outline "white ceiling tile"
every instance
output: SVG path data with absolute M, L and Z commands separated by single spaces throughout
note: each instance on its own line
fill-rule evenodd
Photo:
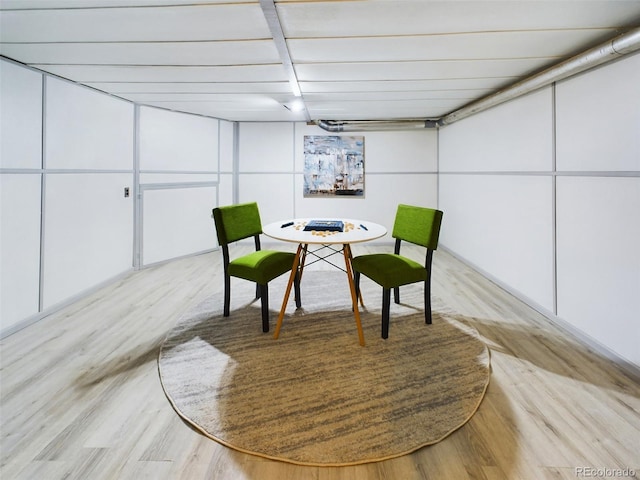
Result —
M 262 39 L 271 37 L 269 29 L 258 3 L 254 4 L 233 4 L 146 8 L 98 8 L 58 10 L 54 9 L 4 11 L 0 17 L 1 41 L 24 42 L 58 42 L 145 41 L 184 41 Z
M 280 63 L 280 57 L 272 40 L 230 41 L 186 42 L 88 43 L 23 43 L 1 44 L 0 53 L 11 58 L 19 58 L 24 62 L 32 64 L 55 64 L 72 65 L 83 64 L 106 65 L 236 65 Z
M 507 60 L 489 60 L 485 61 L 475 60 L 399 62 L 307 64 L 296 65 L 296 72 L 300 81 L 353 81 L 412 80 L 462 78 L 470 79 L 475 78 L 509 77 L 517 78 L 542 67 L 548 63 L 548 59 L 509 59 Z
M 227 104 L 215 102 L 160 102 L 156 101 L 147 103 L 150 105 L 173 110 L 200 114 L 231 121 L 305 121 L 304 115 L 299 113 L 293 113 L 281 105 L 276 105 L 268 106 L 239 104 L 232 102 Z
M 334 92 L 338 93 L 349 92 L 374 92 L 379 91 L 383 92 L 404 91 L 438 91 L 442 92 L 460 90 L 478 89 L 478 92 L 488 92 L 496 89 L 509 79 L 497 77 L 495 78 L 465 79 L 455 79 L 451 78 L 445 79 L 410 80 L 368 81 L 364 82 L 334 81 L 321 82 L 317 81 L 308 82 L 304 81 L 300 83 L 303 94 L 319 92 L 318 93 Z
M 198 83 L 188 82 L 179 83 L 167 82 L 156 82 L 152 83 L 144 82 L 135 83 L 123 82 L 85 82 L 85 84 L 97 89 L 114 93 L 167 93 L 171 94 L 178 93 L 253 93 L 276 94 L 290 94 L 291 90 L 289 84 L 284 82 L 265 82 L 245 83 L 235 82 L 225 83 L 203 82 Z
M 238 106 L 245 105 L 268 107 L 272 107 L 291 100 L 292 94 L 276 94 L 272 95 L 264 94 L 218 94 L 196 93 L 179 94 L 173 93 L 129 93 L 118 95 L 123 98 L 142 103 L 163 101 L 164 102 L 199 102 L 237 104 Z
M 292 58 L 295 64 L 310 63 L 360 62 L 383 61 L 449 60 L 536 58 L 560 58 L 576 53 L 585 45 L 595 44 L 612 37 L 616 32 L 611 29 L 593 29 L 591 30 L 504 32 L 412 36 L 302 39 L 293 39 L 288 42 Z
M 100 66 L 84 65 L 74 66 L 56 65 L 52 66 L 35 64 L 34 67 L 81 83 L 88 82 L 248 82 L 253 81 L 258 82 L 265 81 L 270 82 L 287 81 L 282 65 L 226 66 L 220 67 L 195 67 L 187 66 L 183 67 L 165 66 Z
M 358 36 L 395 36 L 449 33 L 590 28 L 637 25 L 640 17 L 637 1 L 598 0 L 544 1 L 392 1 L 387 0 L 307 2 L 278 2 L 278 12 L 287 38 L 337 37 Z
M 86 8 L 89 4 L 90 8 L 111 7 L 161 6 L 219 4 L 232 3 L 256 3 L 255 0 L 90 0 L 90 5 L 87 0 L 3 0 L 0 6 L 2 10 L 48 9 Z
M 304 99 L 307 104 L 322 102 L 342 102 L 346 103 L 360 101 L 400 101 L 404 100 L 415 101 L 425 100 L 430 101 L 455 99 L 456 100 L 465 100 L 468 102 L 489 91 L 467 90 L 451 90 L 446 92 L 440 91 L 400 91 L 392 92 L 386 91 L 364 92 L 328 93 L 318 93 L 304 94 Z
M 314 104 L 313 102 L 307 104 L 307 108 L 312 119 L 327 119 L 329 115 L 337 115 L 339 119 L 358 120 L 377 120 L 389 118 L 428 118 L 439 117 L 452 110 L 468 102 L 449 100 L 431 101 L 424 101 L 420 102 L 412 101 L 384 102 L 347 102 Z

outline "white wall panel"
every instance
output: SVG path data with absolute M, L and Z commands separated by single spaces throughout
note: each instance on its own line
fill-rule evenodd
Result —
M 239 198 L 239 203 L 253 202 L 257 202 L 259 206 L 262 223 L 266 224 L 283 219 L 290 218 L 294 215 L 293 174 L 241 174 L 239 181 L 239 189 L 240 193 Z
M 558 315 L 635 364 L 640 366 L 640 352 L 638 345 L 640 338 L 640 248 L 640 178 L 559 177 L 557 181 L 558 297 Z
M 229 172 L 233 171 L 234 156 L 234 122 L 220 121 L 220 155 L 219 168 L 221 172 Z
M 516 101 L 503 104 L 442 128 L 440 132 L 440 172 L 525 171 L 548 171 L 552 170 L 553 134 L 552 124 L 553 108 L 551 88 L 546 88 L 520 98 Z
M 123 187 L 131 184 L 131 174 L 101 174 L 48 174 L 46 180 L 45 198 L 44 263 L 44 308 L 48 308 L 73 296 L 79 294 L 132 268 L 133 208 L 133 197 L 124 198 Z
M 41 184 L 41 174 L 2 174 L 0 178 L 0 245 L 2 245 L 0 260 L 0 333 L 22 320 L 38 313 L 39 304 L 40 238 Z
M 553 272 L 552 181 L 551 177 L 498 175 L 440 175 L 440 206 L 444 213 L 440 239 L 441 243 L 502 282 L 510 286 L 549 311 L 553 311 Z
M 182 256 L 213 249 L 217 244 L 214 225 L 211 212 L 216 203 L 216 187 L 202 187 L 159 189 L 143 189 L 143 213 L 142 217 L 143 235 L 143 249 L 142 262 L 146 265 Z
M 239 139 L 240 143 L 239 150 L 239 164 L 240 172 L 290 172 L 294 169 L 293 154 L 293 140 L 294 123 L 253 123 L 247 122 L 240 125 Z
M 640 53 L 559 83 L 556 90 L 557 114 L 557 170 L 564 171 L 640 171 L 640 87 Z
M 0 168 L 25 168 L 38 169 L 42 167 L 42 75 L 4 60 L 0 60 L 0 96 L 1 100 L 0 117 Z
M 415 131 L 389 132 L 367 132 L 362 134 L 365 138 L 365 164 L 366 172 L 437 172 L 437 131 L 433 129 Z
M 229 205 L 233 204 L 233 188 L 234 178 L 232 174 L 220 174 L 220 180 L 218 190 L 218 204 L 222 206 L 225 205 Z
M 46 77 L 46 120 L 45 131 L 46 167 L 52 169 L 88 169 L 111 170 L 133 170 L 133 139 L 134 135 L 133 104 L 74 84 L 51 77 Z
M 199 116 L 148 107 L 141 107 L 139 132 L 140 144 L 140 170 L 200 171 L 218 171 L 218 134 L 219 124 L 218 120 Z

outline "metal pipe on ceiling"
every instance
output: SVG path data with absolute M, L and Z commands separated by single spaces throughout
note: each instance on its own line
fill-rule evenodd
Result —
M 424 120 L 352 121 L 341 121 L 319 120 L 312 122 L 324 129 L 333 132 L 344 132 L 368 130 L 408 130 L 420 128 L 435 128 L 447 125 L 521 96 L 543 87 L 632 53 L 640 49 L 640 27 L 636 27 L 625 33 L 596 46 L 551 67 L 479 100 L 475 101 L 436 120 Z
M 526 94 L 543 87 L 603 64 L 640 49 L 640 27 L 635 29 L 568 59 L 545 70 L 486 97 L 463 107 L 442 117 L 438 122 L 439 125 L 447 125 L 466 117 Z
M 386 131 L 401 130 L 411 130 L 429 128 L 433 128 L 437 126 L 437 120 L 411 119 L 403 120 L 373 120 L 351 121 L 318 120 L 310 122 L 330 132 L 368 131 L 377 131 L 382 130 Z

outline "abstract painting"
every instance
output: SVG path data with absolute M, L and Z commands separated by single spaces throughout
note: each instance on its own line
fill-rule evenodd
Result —
M 304 197 L 364 196 L 364 136 L 309 136 L 305 135 L 304 140 L 304 184 L 303 193 Z

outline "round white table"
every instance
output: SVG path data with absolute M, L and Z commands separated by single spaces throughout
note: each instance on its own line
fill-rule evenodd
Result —
M 275 331 L 274 338 L 278 339 L 291 290 L 296 274 L 301 278 L 308 253 L 314 256 L 319 260 L 324 260 L 332 265 L 337 266 L 325 259 L 330 256 L 342 252 L 344 257 L 345 267 L 352 299 L 352 303 L 359 339 L 360 346 L 365 344 L 358 307 L 351 263 L 352 256 L 350 244 L 370 241 L 384 236 L 387 232 L 386 228 L 378 224 L 362 220 L 335 218 L 301 218 L 288 221 L 277 222 L 263 226 L 263 233 L 272 238 L 283 241 L 297 243 L 298 247 L 287 286 Z M 343 221 L 343 231 L 326 231 L 322 230 L 306 231 L 305 227 L 313 220 L 318 221 Z M 325 248 L 331 252 L 324 256 L 317 253 Z M 309 251 L 309 245 L 321 245 L 318 249 L 313 251 Z M 342 248 L 336 249 L 337 244 Z

